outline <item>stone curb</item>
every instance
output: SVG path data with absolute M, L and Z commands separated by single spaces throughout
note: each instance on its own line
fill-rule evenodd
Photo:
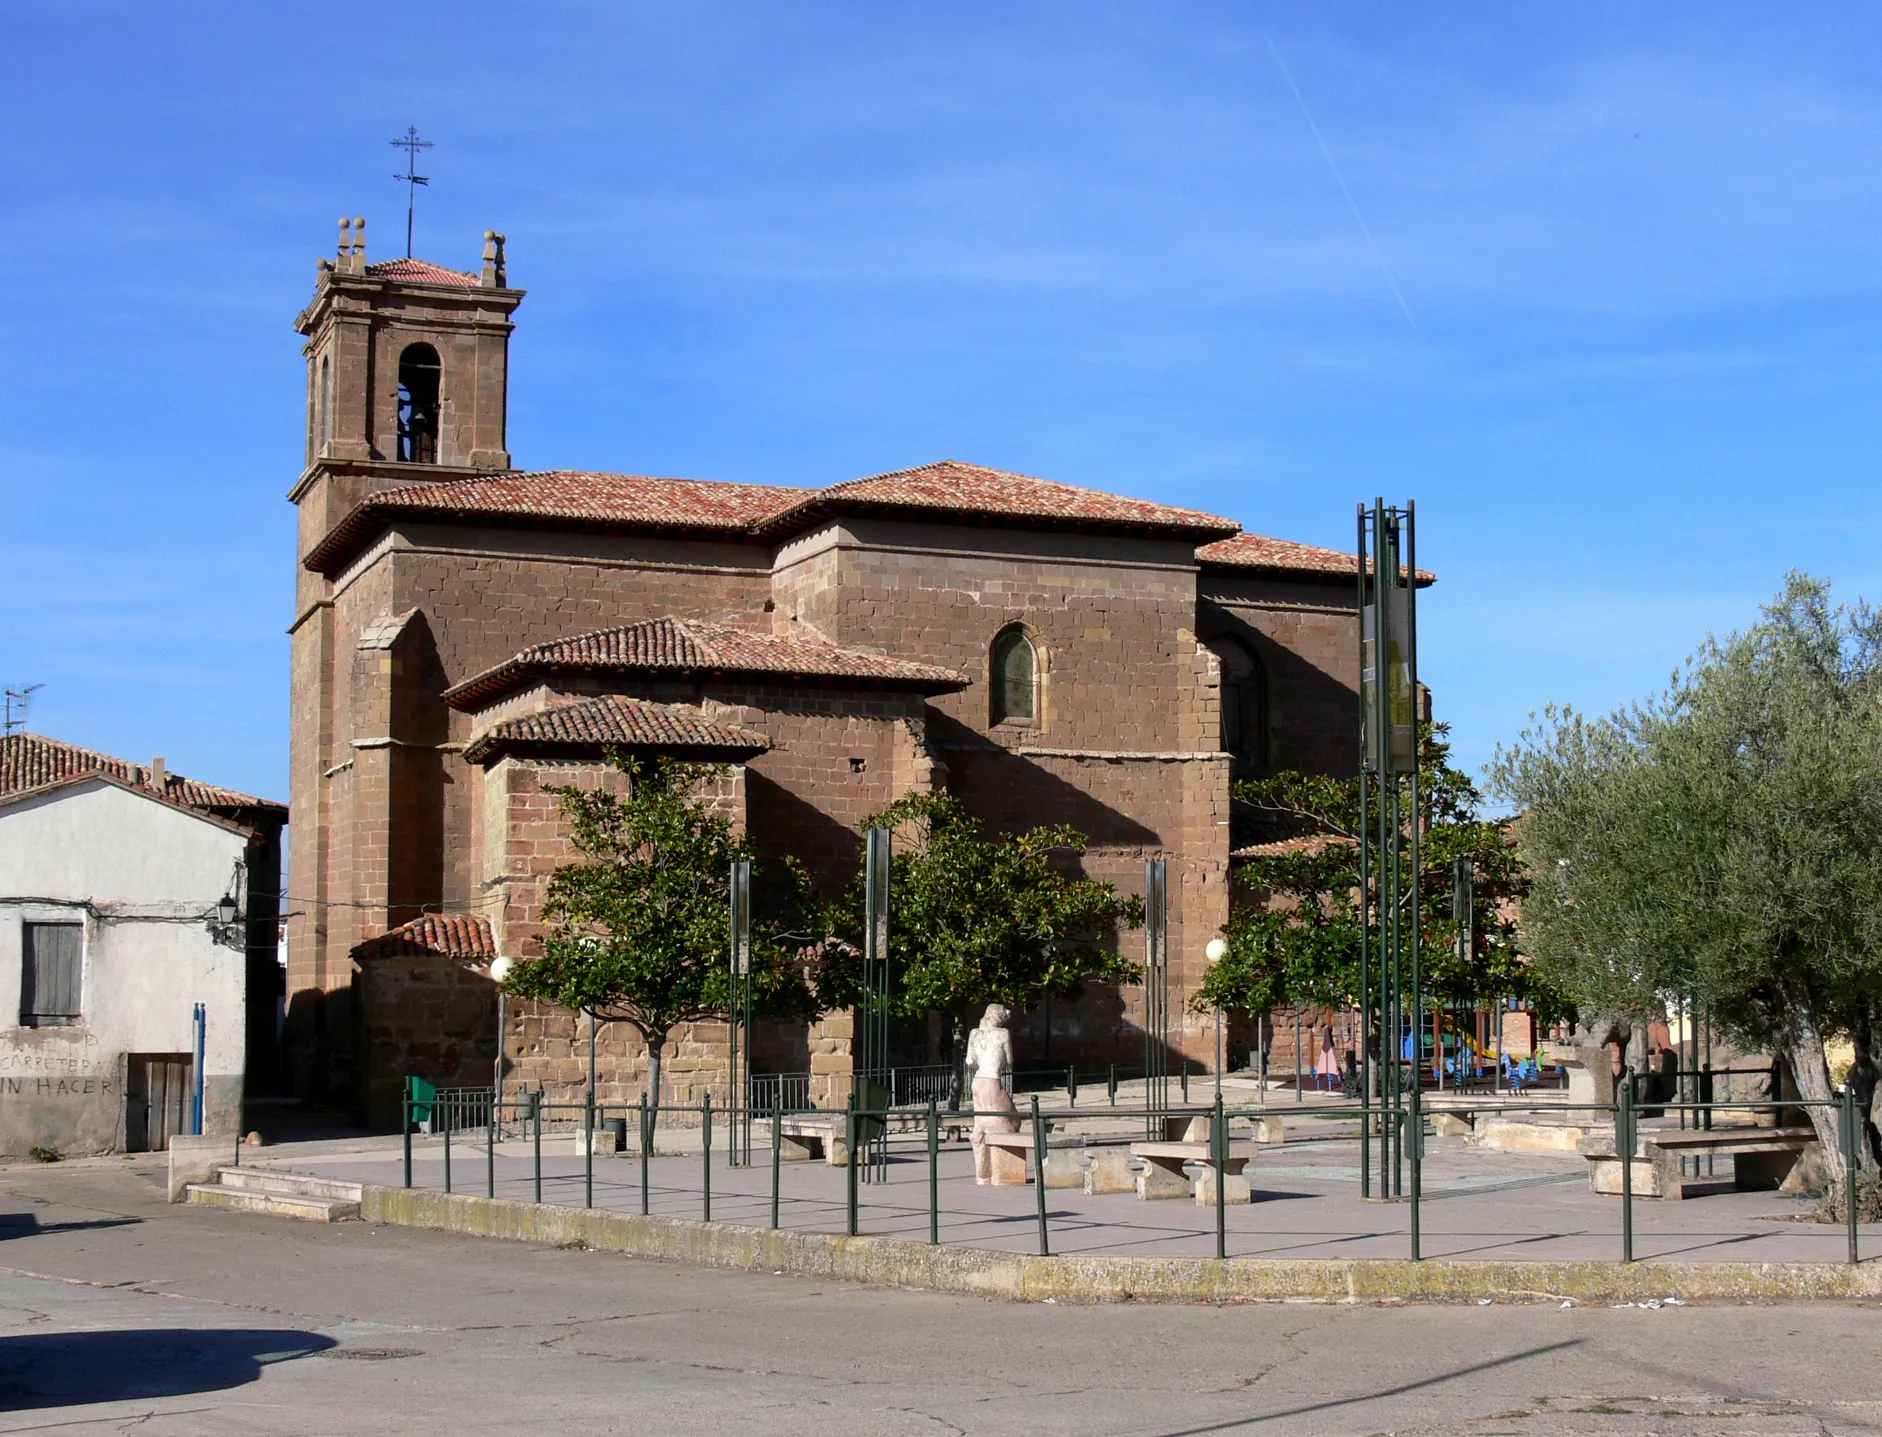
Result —
M 1748 1303 L 1811 1300 L 1882 1299 L 1882 1265 L 1821 1263 L 1622 1263 L 1610 1261 L 1525 1262 L 1367 1259 L 1324 1260 L 1168 1258 L 1089 1256 L 1045 1257 L 961 1246 L 936 1246 L 892 1238 L 766 1229 L 366 1184 L 360 1214 L 368 1222 L 520 1241 L 567 1244 L 707 1267 L 770 1272 L 1006 1300 L 1072 1303 L 1297 1301 L 1343 1303 L 1507 1301 L 1611 1304 L 1677 1296 L 1687 1302 Z

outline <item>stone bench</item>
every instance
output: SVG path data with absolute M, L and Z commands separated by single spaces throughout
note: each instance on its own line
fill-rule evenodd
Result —
M 1137 1175 L 1136 1190 L 1141 1201 L 1193 1197 L 1198 1205 L 1215 1206 L 1215 1173 L 1209 1141 L 1203 1141 L 1141 1142 L 1130 1144 L 1130 1156 L 1143 1160 L 1145 1169 Z M 1257 1153 L 1257 1144 L 1246 1142 L 1228 1143 L 1223 1162 L 1224 1200 L 1230 1205 L 1250 1203 L 1253 1194 L 1243 1168 Z M 1189 1163 L 1203 1164 L 1203 1172 L 1193 1185 L 1183 1169 Z
M 1032 1180 L 1030 1160 L 1034 1149 L 1034 1135 L 1028 1128 L 1016 1133 L 988 1133 L 983 1136 L 989 1157 L 990 1180 L 992 1185 L 1024 1185 Z M 1084 1173 L 1075 1160 L 1072 1147 L 1064 1147 L 1055 1151 L 1048 1137 L 1045 1171 L 1046 1187 L 1051 1188 L 1081 1187 L 1085 1180 Z M 1049 1134 L 1052 1125 L 1046 1125 Z
M 802 1114 L 785 1116 L 777 1120 L 779 1131 L 777 1140 L 780 1160 L 786 1162 L 825 1160 L 830 1166 L 843 1167 L 849 1163 L 846 1120 L 843 1114 Z M 760 1121 L 769 1133 L 771 1118 Z
M 1676 1200 L 1733 1190 L 1768 1191 L 1804 1191 L 1821 1164 L 1820 1146 L 1811 1127 L 1641 1131 L 1637 1151 L 1632 1161 L 1631 1189 L 1634 1196 Z M 1589 1163 L 1591 1190 L 1604 1195 L 1622 1194 L 1623 1174 L 1615 1135 L 1610 1131 L 1589 1136 L 1580 1146 Z M 1682 1158 L 1730 1156 L 1733 1165 L 1731 1178 L 1685 1175 Z

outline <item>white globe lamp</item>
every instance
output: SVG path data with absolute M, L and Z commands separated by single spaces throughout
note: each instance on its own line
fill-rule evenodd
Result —
M 515 960 L 507 956 L 499 956 L 490 963 L 488 970 L 490 978 L 497 983 L 503 983 L 514 970 L 516 965 Z
M 1206 945 L 1204 950 L 1206 959 L 1212 964 L 1219 962 L 1226 954 L 1228 950 L 1228 945 L 1222 937 L 1218 936 L 1211 939 Z

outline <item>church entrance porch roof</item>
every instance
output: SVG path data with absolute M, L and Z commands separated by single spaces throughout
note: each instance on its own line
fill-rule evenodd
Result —
M 464 750 L 465 761 L 482 764 L 509 750 L 595 750 L 606 746 L 687 751 L 689 757 L 740 762 L 770 748 L 770 738 L 753 730 L 707 721 L 697 710 L 682 706 L 658 704 L 620 695 L 607 695 L 501 721 L 477 736 Z
M 732 675 L 794 679 L 843 680 L 859 686 L 905 688 L 927 693 L 954 692 L 969 686 L 968 678 L 950 669 L 842 647 L 806 637 L 778 637 L 709 622 L 668 616 L 622 627 L 600 630 L 526 649 L 506 661 L 446 691 L 444 700 L 457 709 L 474 710 L 529 682 L 551 674 Z

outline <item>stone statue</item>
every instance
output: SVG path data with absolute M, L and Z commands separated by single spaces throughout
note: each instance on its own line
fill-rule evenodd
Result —
M 967 1043 L 965 1067 L 971 1076 L 972 1105 L 976 1114 L 971 1137 L 975 1158 L 976 1182 L 982 1185 L 991 1183 L 991 1163 L 984 1139 L 988 1133 L 1018 1133 L 1020 1125 L 1013 1102 L 1003 1080 L 1013 1069 L 1012 1039 L 1006 1027 L 1010 1011 L 998 1004 L 989 1005 Z

